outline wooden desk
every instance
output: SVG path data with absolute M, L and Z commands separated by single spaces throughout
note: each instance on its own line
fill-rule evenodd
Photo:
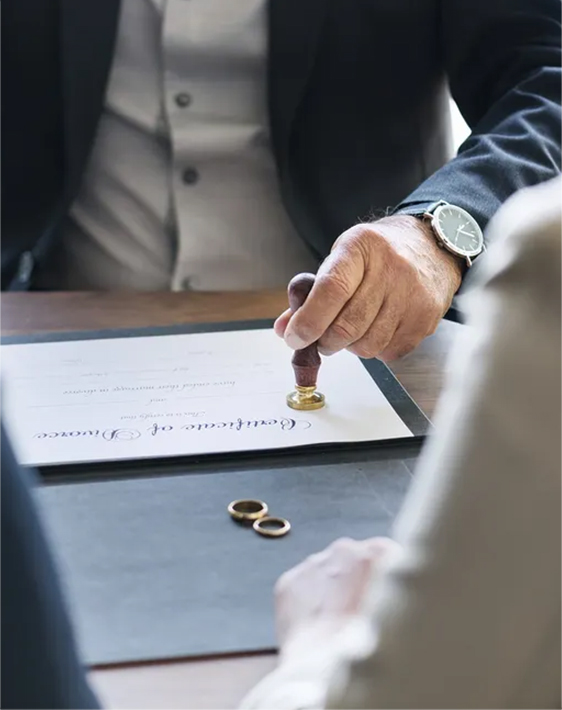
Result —
M 276 317 L 287 305 L 285 291 L 263 291 L 236 293 L 29 293 L 3 294 L 1 298 L 1 335 L 79 330 L 171 325 L 184 323 L 228 321 Z M 271 654 L 256 654 L 228 658 L 147 663 L 92 670 L 90 678 L 106 707 L 120 708 L 234 708 L 249 689 L 275 665 L 275 656 Z M 429 338 L 412 354 L 393 364 L 392 368 L 398 378 L 424 411 L 431 417 L 441 387 L 445 359 L 453 339 L 460 326 L 444 321 L 435 335 Z

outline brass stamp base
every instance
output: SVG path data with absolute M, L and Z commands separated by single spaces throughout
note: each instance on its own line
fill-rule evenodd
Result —
M 325 406 L 325 396 L 319 392 L 317 392 L 315 387 L 301 387 L 297 385 L 295 391 L 287 395 L 287 403 L 290 408 L 303 411 L 317 410 Z

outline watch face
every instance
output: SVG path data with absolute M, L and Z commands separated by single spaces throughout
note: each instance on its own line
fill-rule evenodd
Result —
M 463 256 L 474 256 L 482 252 L 483 242 L 482 232 L 478 224 L 470 214 L 461 208 L 451 205 L 441 205 L 434 211 L 434 225 L 442 239 L 451 250 Z

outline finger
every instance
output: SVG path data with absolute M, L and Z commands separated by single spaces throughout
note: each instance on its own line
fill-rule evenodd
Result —
M 363 258 L 359 250 L 354 250 L 343 240 L 327 258 L 319 268 L 314 284 L 305 302 L 291 318 L 285 332 L 285 341 L 292 349 L 301 349 L 318 340 L 324 333 L 358 288 L 363 278 L 364 272 Z
M 378 537 L 367 539 L 362 541 L 363 548 L 369 555 L 375 559 L 379 559 L 397 550 L 400 546 L 392 539 L 384 537 Z
M 435 330 L 439 319 L 434 315 L 434 311 L 429 304 L 427 308 L 423 305 L 418 304 L 418 307 L 407 312 L 404 317 L 392 338 L 378 356 L 382 360 L 389 362 L 395 360 L 406 355 L 415 349 L 425 337 Z
M 409 327 L 402 324 L 397 330 L 395 334 L 384 349 L 379 353 L 378 358 L 385 362 L 391 362 L 403 357 L 413 351 L 421 342 L 426 336 L 420 333 L 416 334 L 412 333 Z
M 350 550 L 357 546 L 360 543 L 356 540 L 348 537 L 341 537 L 332 542 L 326 550 L 328 552 L 341 550 L 345 551 Z
M 346 304 L 324 334 L 319 341 L 319 351 L 324 355 L 330 355 L 348 347 L 363 337 L 376 318 L 383 302 L 384 296 L 384 286 L 381 287 L 381 281 L 373 272 L 367 272 L 364 277 L 359 287 L 353 296 Z
M 308 558 L 299 563 L 295 566 L 283 572 L 277 580 L 275 586 L 275 594 L 282 594 L 286 590 L 292 587 L 297 579 L 306 569 L 308 562 Z
M 364 335 L 349 347 L 349 351 L 362 358 L 369 358 L 378 357 L 385 349 L 391 341 L 399 325 L 399 321 L 402 310 L 402 305 L 400 301 L 400 297 L 396 298 L 394 294 L 386 297 L 379 310 L 377 316 Z
M 325 563 L 330 557 L 331 553 L 330 547 L 329 547 L 317 553 L 314 553 L 308 556 L 305 561 L 308 563 L 315 565 L 321 565 Z
M 341 538 L 330 545 L 328 549 L 329 555 L 328 562 L 337 561 L 346 567 L 350 564 L 354 565 L 356 562 L 370 559 L 370 553 L 368 549 L 365 545 L 365 541 L 361 541 L 348 538 Z
M 291 317 L 292 313 L 291 309 L 287 309 L 277 318 L 274 324 L 274 331 L 277 336 L 283 338 L 287 326 Z

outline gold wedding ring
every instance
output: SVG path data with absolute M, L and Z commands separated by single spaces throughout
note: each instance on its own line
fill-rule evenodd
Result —
M 268 514 L 268 507 L 265 502 L 255 499 L 239 499 L 231 502 L 228 506 L 228 511 L 232 518 L 238 521 L 252 522 L 257 521 Z
M 263 516 L 253 522 L 253 529 L 259 534 L 266 537 L 280 537 L 285 535 L 291 530 L 291 525 L 288 520 L 279 517 Z

